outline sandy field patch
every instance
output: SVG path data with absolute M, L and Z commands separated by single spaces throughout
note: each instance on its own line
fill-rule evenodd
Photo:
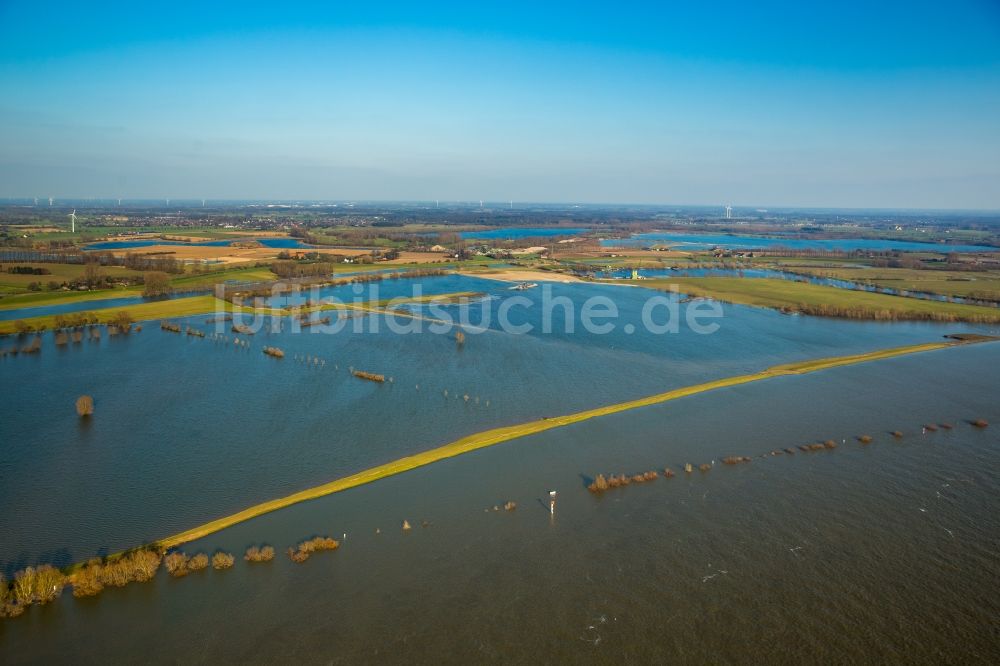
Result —
M 608 255 L 615 254 L 617 259 L 625 258 L 646 259 L 674 259 L 690 256 L 689 252 L 669 250 L 662 251 L 618 248 L 604 248 L 592 250 L 587 250 L 580 248 L 566 247 L 556 247 L 556 257 L 567 259 L 577 259 L 612 258 Z
M 288 232 L 278 231 L 264 231 L 242 230 L 220 230 L 215 233 L 236 236 L 247 236 L 257 238 L 284 238 L 289 236 Z
M 397 259 L 384 263 L 393 264 L 428 263 L 428 262 L 443 261 L 449 260 L 448 254 L 440 252 L 418 252 L 402 251 Z
M 510 282 L 539 282 L 543 281 L 568 283 L 575 282 L 580 282 L 584 281 L 573 275 L 526 269 L 515 269 L 507 270 L 501 269 L 490 272 L 464 272 L 460 274 L 489 279 Z
M 533 246 L 528 248 L 514 249 L 509 251 L 511 255 L 519 255 L 536 254 L 546 252 L 548 252 L 549 248 L 545 246 Z

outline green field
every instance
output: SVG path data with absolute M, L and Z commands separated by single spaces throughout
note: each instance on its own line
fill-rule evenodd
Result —
M 26 292 L 7 296 L 0 300 L 0 310 L 6 310 L 32 306 L 57 305 L 75 302 L 97 301 L 103 299 L 137 296 L 142 295 L 142 286 L 128 288 L 104 289 L 89 291 L 61 291 Z M 256 282 L 275 280 L 277 276 L 267 267 L 237 267 L 210 272 L 196 273 L 187 273 L 171 277 L 171 285 L 176 289 L 187 291 L 202 288 L 208 289 L 218 283 L 230 280 Z M 32 277 L 38 279 L 54 278 L 57 274 L 76 277 L 82 274 L 83 269 L 82 265 L 64 264 L 43 264 L 53 272 L 53 276 L 8 276 L 12 277 Z M 108 275 L 127 275 L 140 276 L 142 272 L 116 267 L 102 267 L 101 272 Z M 8 274 L 0 274 L 0 286 L 8 275 Z
M 778 279 L 718 277 L 697 278 L 678 278 L 643 280 L 642 286 L 665 290 L 676 284 L 680 292 L 695 296 L 711 298 L 726 302 L 811 314 L 863 319 L 1000 322 L 1000 309 L 879 294 Z
M 210 287 L 220 282 L 224 282 L 229 280 L 255 282 L 273 280 L 277 277 L 267 266 L 259 267 L 258 266 L 229 268 L 212 272 L 190 273 L 190 272 L 171 278 L 171 284 L 176 287 L 182 287 L 186 289 L 201 286 Z
M 29 266 L 33 268 L 42 268 L 50 271 L 50 275 L 34 275 L 0 272 L 0 293 L 28 293 L 28 285 L 33 282 L 39 283 L 44 288 L 50 280 L 61 283 L 83 278 L 85 267 L 81 264 L 65 264 L 51 263 L 15 262 L 2 264 L 3 269 L 7 269 L 14 266 Z M 113 277 L 139 276 L 142 272 L 120 267 L 102 267 L 101 274 Z

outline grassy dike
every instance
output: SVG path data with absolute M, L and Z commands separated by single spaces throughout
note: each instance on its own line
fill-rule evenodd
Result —
M 151 546 L 167 549 L 193 541 L 264 514 L 299 503 L 356 487 L 466 453 L 511 440 L 595 418 L 670 401 L 719 389 L 782 376 L 800 375 L 827 369 L 928 351 L 939 350 L 980 341 L 976 340 L 967 342 L 945 341 L 881 350 L 855 355 L 811 360 L 775 366 L 760 372 L 715 380 L 638 399 L 566 415 L 497 428 L 473 434 L 436 448 L 381 465 L 311 488 L 280 498 L 268 501 L 154 542 Z
M 0 310 L 14 310 L 24 308 L 61 305 L 70 303 L 87 302 L 129 297 L 137 297 L 142 295 L 142 288 L 138 287 L 107 289 L 82 292 L 65 292 L 61 291 L 45 292 L 33 292 L 4 296 L 0 302 Z M 97 307 L 102 307 L 98 302 Z

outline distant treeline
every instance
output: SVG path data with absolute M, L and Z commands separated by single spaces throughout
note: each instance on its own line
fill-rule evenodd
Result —
M 271 267 L 271 271 L 281 278 L 308 277 L 322 275 L 329 275 L 333 273 L 335 265 L 329 262 L 304 263 L 288 260 L 289 261 L 280 260 L 272 262 Z
M 127 253 L 119 258 L 108 252 L 84 252 L 79 250 L 60 252 L 25 250 L 2 250 L 0 254 L 0 263 L 36 263 L 97 264 L 104 266 L 120 266 L 138 271 L 155 270 L 171 273 L 184 273 L 184 265 L 173 256 L 158 254 L 149 254 Z
M 177 274 L 184 272 L 184 264 L 173 257 L 162 255 L 126 253 L 121 259 L 121 265 L 126 268 L 141 271 L 160 271 L 168 273 Z
M 60 263 L 81 264 L 85 263 L 85 255 L 79 251 L 56 252 L 48 251 L 25 250 L 4 250 L 0 251 L 0 262 L 20 262 L 43 263 Z
M 11 274 L 42 275 L 50 275 L 51 271 L 45 268 L 28 266 L 11 266 L 4 271 Z
M 838 306 L 826 304 L 797 304 L 793 309 L 786 308 L 782 311 L 796 311 L 807 315 L 865 320 L 886 321 L 923 321 L 946 322 L 995 323 L 1000 322 L 1000 313 L 968 314 L 959 314 L 948 312 L 924 311 L 897 311 L 861 306 Z

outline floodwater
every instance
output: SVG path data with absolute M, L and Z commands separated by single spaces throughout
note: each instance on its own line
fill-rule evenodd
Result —
M 754 383 L 590 421 L 517 440 L 264 516 L 189 545 L 188 552 L 233 551 L 262 541 L 283 549 L 315 534 L 348 535 L 341 549 L 296 566 L 281 554 L 273 563 L 210 571 L 105 592 L 96 599 L 74 600 L 67 590 L 57 602 L 0 624 L 0 662 L 76 661 L 243 662 L 594 662 L 990 662 L 1000 648 L 995 628 L 1000 577 L 1000 440 L 996 428 L 974 429 L 966 419 L 1000 420 L 1000 344 L 982 344 Z M 381 322 L 380 331 L 322 334 L 261 331 L 247 352 L 225 343 L 154 330 L 56 349 L 48 338 L 41 354 L 0 359 L 0 381 L 8 399 L 0 429 L 5 454 L 0 459 L 0 557 L 5 571 L 36 562 L 67 563 L 179 531 L 208 519 L 486 428 L 618 401 L 783 362 L 935 340 L 945 332 L 983 328 L 900 323 L 882 324 L 784 316 L 765 310 L 726 305 L 718 333 L 700 336 L 685 325 L 678 334 L 504 333 L 493 324 L 458 347 L 450 335 L 392 333 L 386 317 L 362 317 L 348 324 Z M 591 496 L 584 483 L 597 472 L 632 472 L 715 460 L 713 470 Z M 577 301 L 595 293 L 612 296 L 630 324 L 650 290 L 560 283 L 552 292 Z M 736 468 L 717 464 L 722 455 L 753 455 L 828 437 L 841 444 L 835 451 L 762 458 Z M 498 285 L 483 301 L 494 313 L 507 298 L 540 299 L 541 289 L 510 293 Z M 95 397 L 96 415 L 84 426 L 71 411 L 74 398 L 85 391 Z M 394 382 L 378 385 L 350 377 L 349 366 L 392 375 Z M 287 358 L 274 360 L 259 353 L 263 344 L 282 346 Z M 921 425 L 945 420 L 955 429 L 921 434 Z M 519 321 L 540 323 L 540 312 L 524 307 Z M 514 512 L 488 510 L 510 498 L 519 504 Z M 327 361 L 319 368 L 295 359 L 304 353 Z M 554 518 L 546 505 L 550 489 L 559 491 Z M 876 438 L 867 448 L 852 439 L 863 432 Z M 404 517 L 415 527 L 407 534 L 398 529 Z M 203 317 L 185 319 L 208 331 Z
M 580 228 L 545 227 L 539 228 L 511 227 L 494 229 L 483 231 L 468 231 L 460 233 L 461 238 L 468 240 L 511 240 L 536 237 L 540 238 L 575 235 L 588 231 L 588 229 Z
M 840 251 L 868 250 L 873 251 L 954 252 L 999 252 L 1000 248 L 980 245 L 929 243 L 876 239 L 853 238 L 831 239 L 805 239 L 789 237 L 713 234 L 651 232 L 634 234 L 628 239 L 614 239 L 602 240 L 601 244 L 607 247 L 645 246 L 659 244 L 671 246 L 681 250 L 705 250 L 715 248 L 738 250 L 763 249 L 780 247 L 797 250 Z
M 205 241 L 174 241 L 155 239 L 151 239 L 120 241 L 105 241 L 93 243 L 86 246 L 85 250 L 115 250 L 163 245 L 174 245 L 214 247 L 226 247 L 238 242 L 256 241 L 266 248 L 308 248 L 313 247 L 295 238 L 244 238 L 239 238 Z

